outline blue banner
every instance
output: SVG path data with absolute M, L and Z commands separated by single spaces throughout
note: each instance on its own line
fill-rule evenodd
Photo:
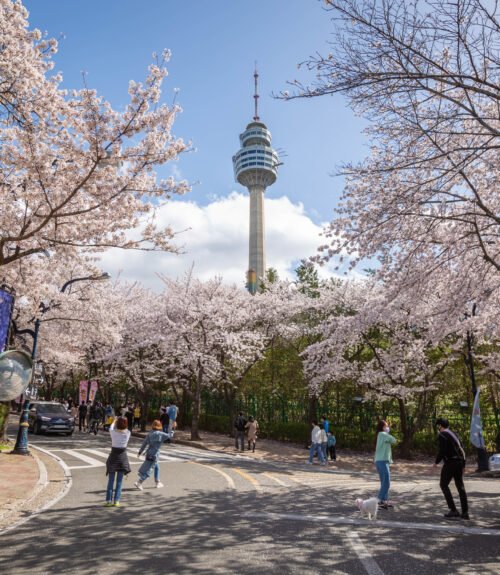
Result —
M 471 421 L 470 434 L 470 441 L 476 448 L 480 449 L 484 449 L 485 445 L 482 429 L 482 423 L 480 411 L 479 397 L 480 395 L 480 389 L 478 386 L 475 397 Z
M 11 318 L 14 301 L 14 296 L 4 289 L 0 289 L 0 352 L 3 352 L 7 348 L 9 335 Z

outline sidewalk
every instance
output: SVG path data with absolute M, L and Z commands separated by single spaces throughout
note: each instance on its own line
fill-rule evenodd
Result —
M 56 460 L 48 455 L 30 447 L 31 456 L 11 455 L 9 449 L 0 451 L 0 534 L 9 529 L 27 520 L 54 502 L 64 490 L 67 485 L 67 479 L 63 470 Z
M 245 450 L 244 455 L 250 458 L 262 461 L 286 462 L 292 464 L 303 464 L 308 460 L 309 452 L 303 445 L 266 439 L 258 439 L 255 453 Z M 190 429 L 175 431 L 174 443 L 227 453 L 236 453 L 234 439 L 228 435 L 200 430 L 201 441 L 190 441 Z M 375 473 L 372 452 L 354 452 L 337 446 L 337 461 L 328 462 L 328 468 L 348 472 Z M 438 477 L 437 471 L 431 475 L 430 469 L 435 460 L 431 457 L 417 456 L 412 460 L 395 460 L 390 472 L 395 475 L 409 475 L 423 477 Z M 471 473 L 476 468 L 472 460 L 468 465 L 466 473 Z M 146 433 L 134 432 L 135 436 L 144 437 Z

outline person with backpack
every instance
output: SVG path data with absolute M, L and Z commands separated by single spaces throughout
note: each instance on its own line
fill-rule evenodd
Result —
M 247 422 L 243 415 L 243 412 L 240 411 L 238 415 L 234 420 L 235 436 L 235 449 L 238 450 L 238 443 L 240 443 L 242 452 L 244 451 L 245 431 L 245 427 Z
M 139 478 L 134 484 L 137 489 L 143 490 L 142 484 L 151 474 L 151 470 L 154 469 L 154 477 L 157 489 L 164 487 L 160 480 L 160 469 L 158 464 L 160 449 L 163 443 L 170 439 L 170 434 L 162 432 L 162 424 L 160 420 L 155 420 L 152 425 L 152 429 L 145 438 L 139 450 L 138 454 L 139 458 L 146 449 L 146 459 L 142 464 L 138 471 Z
M 436 423 L 438 431 L 438 444 L 439 448 L 433 468 L 435 469 L 442 461 L 444 462 L 441 470 L 440 485 L 450 511 L 443 516 L 447 519 L 461 518 L 469 521 L 468 506 L 468 501 L 463 479 L 463 475 L 466 459 L 464 450 L 459 438 L 456 434 L 449 429 L 449 423 L 447 419 L 443 418 L 437 418 Z M 459 495 L 461 506 L 461 513 L 458 512 L 452 495 L 449 486 L 451 479 L 453 479 Z

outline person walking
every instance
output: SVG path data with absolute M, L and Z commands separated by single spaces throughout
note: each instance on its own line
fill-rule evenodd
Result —
M 86 423 L 87 411 L 88 409 L 86 404 L 85 401 L 82 401 L 78 409 L 78 411 L 79 431 L 86 431 Z
M 168 432 L 171 433 L 176 427 L 176 421 L 178 413 L 178 408 L 173 400 L 169 400 L 169 405 L 167 408 L 167 414 L 169 418 L 168 427 Z
M 392 446 L 397 442 L 396 438 L 389 434 L 390 430 L 388 423 L 381 419 L 377 424 L 377 432 L 376 447 L 374 459 L 375 464 L 380 480 L 381 485 L 378 496 L 379 504 L 379 508 L 387 509 L 392 506 L 389 502 L 390 476 L 390 466 L 393 462 L 392 457 Z
M 129 430 L 132 431 L 133 427 L 133 407 L 130 403 L 127 407 L 127 410 L 125 415 L 127 419 L 128 425 Z
M 326 464 L 321 447 L 321 430 L 316 419 L 311 422 L 312 427 L 311 438 L 311 442 L 308 464 L 312 464 L 313 462 L 314 454 L 317 453 L 321 466 Z
M 238 415 L 234 420 L 235 436 L 235 449 L 238 450 L 238 444 L 242 445 L 241 446 L 241 451 L 244 452 L 245 428 L 247 422 L 243 415 L 243 412 L 240 411 Z
M 160 422 L 161 420 L 162 425 L 162 429 L 164 433 L 168 433 L 169 423 L 169 417 L 167 413 L 167 408 L 163 407 L 161 411 Z
M 327 445 L 328 455 L 329 453 L 331 461 L 336 461 L 336 440 L 335 436 L 332 431 L 329 431 L 327 435 Z
M 320 433 L 320 437 L 321 449 L 325 462 L 328 462 L 327 453 L 328 437 L 323 423 L 319 423 Z
M 323 424 L 325 432 L 328 434 L 329 432 L 330 423 L 325 413 L 321 418 L 321 424 Z
M 143 490 L 142 483 L 151 475 L 151 471 L 154 467 L 154 477 L 156 488 L 164 487 L 160 480 L 160 470 L 158 462 L 161 445 L 169 439 L 170 435 L 162 431 L 162 426 L 161 421 L 155 420 L 152 425 L 152 429 L 145 438 L 139 450 L 138 454 L 139 458 L 146 449 L 146 458 L 138 471 L 139 478 L 134 484 L 137 489 Z
M 123 417 L 119 417 L 111 424 L 109 432 L 111 437 L 112 445 L 111 452 L 106 462 L 106 474 L 108 477 L 108 481 L 106 493 L 106 501 L 105 506 L 110 507 L 119 507 L 121 496 L 123 477 L 131 471 L 127 453 L 127 447 L 131 434 L 128 428 L 128 420 Z M 115 484 L 115 477 L 116 479 L 116 487 Z
M 259 428 L 258 423 L 253 416 L 250 416 L 248 421 L 245 426 L 247 434 L 248 450 L 252 448 L 252 452 L 255 452 L 256 443 L 257 435 Z
M 136 425 L 140 430 L 140 428 L 141 408 L 139 404 L 136 404 L 135 408 L 134 406 L 134 413 L 133 411 L 134 419 L 133 424 L 134 428 Z
M 440 487 L 446 500 L 449 510 L 444 516 L 447 519 L 461 518 L 469 521 L 468 506 L 468 501 L 463 479 L 463 473 L 465 466 L 466 459 L 463 447 L 457 434 L 450 430 L 448 420 L 444 418 L 437 418 L 436 423 L 438 431 L 438 444 L 439 448 L 434 465 L 434 470 L 443 460 L 440 479 Z M 461 515 L 458 511 L 449 487 L 452 478 L 453 479 L 459 495 L 461 506 Z

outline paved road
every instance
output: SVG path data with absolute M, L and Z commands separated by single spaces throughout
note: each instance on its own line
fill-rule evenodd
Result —
M 56 436 L 29 436 L 33 444 L 60 457 L 71 471 L 74 483 L 68 494 L 54 506 L 17 529 L 2 536 L 0 547 L 0 573 L 37 575 L 74 573 L 119 574 L 187 574 L 246 573 L 392 575 L 415 574 L 500 574 L 500 501 L 498 480 L 469 480 L 467 485 L 471 500 L 472 522 L 446 522 L 442 517 L 444 509 L 436 478 L 420 480 L 410 477 L 394 478 L 392 493 L 399 503 L 394 510 L 379 513 L 377 523 L 360 519 L 353 505 L 354 498 L 376 494 L 378 483 L 374 475 L 341 473 L 317 467 L 259 462 L 234 454 L 210 452 L 177 445 L 165 446 L 160 465 L 164 488 L 156 489 L 150 478 L 141 493 L 132 487 L 140 461 L 135 456 L 141 441 L 132 437 L 129 450 L 132 472 L 125 481 L 121 509 L 102 507 L 105 483 L 105 461 L 110 445 L 108 434 L 93 436 L 77 433 L 71 438 Z

